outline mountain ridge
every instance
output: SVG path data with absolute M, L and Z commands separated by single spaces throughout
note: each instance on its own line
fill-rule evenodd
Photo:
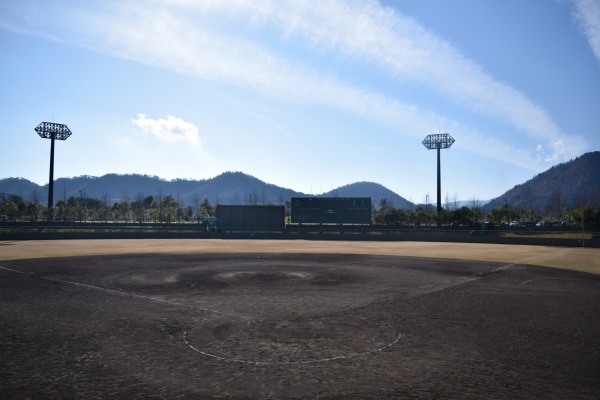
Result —
M 55 202 L 72 197 L 91 197 L 111 203 L 123 200 L 137 200 L 146 196 L 163 196 L 170 195 L 182 205 L 193 205 L 207 198 L 211 204 L 281 204 L 293 197 L 307 197 L 311 195 L 267 183 L 253 176 L 237 171 L 228 171 L 209 179 L 195 180 L 177 179 L 168 181 L 155 176 L 134 174 L 107 174 L 99 177 L 85 176 L 57 179 L 54 184 Z M 507 205 L 514 208 L 533 209 L 544 212 L 551 208 L 573 207 L 579 204 L 600 204 L 600 151 L 593 151 L 582 155 L 572 160 L 554 166 L 485 203 L 482 208 L 486 211 Z M 345 185 L 314 197 L 371 197 L 373 205 L 377 208 L 382 198 L 386 198 L 394 207 L 401 208 L 412 207 L 416 205 L 378 183 L 362 181 Z M 36 200 L 44 204 L 48 191 L 48 185 L 40 185 L 23 178 L 0 178 L 0 193 L 19 195 L 27 200 Z
M 483 207 L 488 210 L 506 205 L 514 208 L 533 209 L 544 211 L 550 207 L 572 207 L 589 203 L 600 203 L 600 151 L 586 153 L 565 163 L 558 164 L 539 174 L 524 183 L 515 186 L 501 195 L 491 200 Z
M 210 179 L 196 180 L 177 179 L 168 181 L 155 176 L 132 174 L 107 174 L 99 177 L 85 176 L 56 179 L 54 185 L 55 202 L 73 197 L 91 197 L 112 203 L 124 200 L 136 200 L 148 196 L 171 196 L 184 205 L 191 205 L 206 199 L 213 204 L 230 204 L 234 205 L 251 204 L 282 204 L 293 197 L 307 197 L 311 195 L 267 183 L 253 176 L 240 172 L 225 172 Z M 314 197 L 371 197 L 374 205 L 379 204 L 381 198 L 387 198 L 400 207 L 411 203 L 407 200 L 381 185 L 373 182 L 362 182 L 348 185 Z M 48 185 L 40 185 L 23 178 L 0 178 L 0 192 L 18 195 L 26 199 L 36 200 L 43 203 L 47 197 Z

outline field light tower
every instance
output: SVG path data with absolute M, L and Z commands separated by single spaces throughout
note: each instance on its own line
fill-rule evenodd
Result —
M 447 133 L 443 133 L 441 134 L 433 134 L 426 136 L 422 143 L 426 148 L 430 150 L 437 149 L 437 206 L 438 226 L 441 225 L 440 215 L 442 210 L 441 203 L 441 177 L 440 154 L 440 150 L 449 148 L 456 141 Z
M 48 206 L 49 220 L 53 219 L 52 209 L 53 205 L 53 188 L 54 156 L 54 150 L 55 140 L 66 140 L 72 133 L 66 125 L 52 122 L 41 122 L 35 129 L 41 138 L 51 139 L 50 167 L 49 178 Z

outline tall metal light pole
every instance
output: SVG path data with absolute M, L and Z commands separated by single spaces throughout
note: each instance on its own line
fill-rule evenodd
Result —
M 447 133 L 440 134 L 433 134 L 426 136 L 422 143 L 428 150 L 437 149 L 437 222 L 438 226 L 442 225 L 440 217 L 442 209 L 441 204 L 441 175 L 440 154 L 440 150 L 448 148 L 456 141 Z
M 41 122 L 35 129 L 41 138 L 51 139 L 50 167 L 49 178 L 48 207 L 48 219 L 53 220 L 53 198 L 54 152 L 55 140 L 66 140 L 72 133 L 66 125 L 52 122 Z

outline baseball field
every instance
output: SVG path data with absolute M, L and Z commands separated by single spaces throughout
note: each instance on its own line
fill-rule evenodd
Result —
M 600 249 L 586 248 L 414 242 L 363 242 L 280 240 L 69 240 L 61 241 L 0 241 L 0 398 L 7 399 L 104 399 L 317 398 L 321 399 L 444 398 L 526 399 L 535 398 L 600 399 Z

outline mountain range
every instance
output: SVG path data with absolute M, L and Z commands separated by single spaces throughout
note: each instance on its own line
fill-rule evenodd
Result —
M 54 194 L 55 202 L 72 196 L 96 198 L 112 203 L 122 200 L 136 200 L 151 195 L 155 197 L 170 195 L 183 205 L 191 205 L 206 199 L 213 204 L 281 204 L 293 197 L 305 197 L 310 195 L 267 183 L 252 176 L 239 172 L 225 172 L 213 178 L 204 180 L 187 180 L 179 179 L 168 181 L 155 176 L 109 174 L 99 177 L 86 176 L 56 179 L 54 186 Z M 533 208 L 543 211 L 551 200 L 555 201 L 559 198 L 561 205 L 571 207 L 578 204 L 591 203 L 595 205 L 600 203 L 600 151 L 587 153 L 569 162 L 557 165 L 525 182 L 518 185 L 484 205 L 484 210 L 506 205 L 524 208 Z M 318 196 L 327 197 L 371 197 L 374 205 L 378 206 L 383 198 L 387 199 L 394 207 L 407 208 L 415 205 L 408 200 L 379 184 L 371 182 L 357 182 L 334 189 Z M 27 200 L 37 200 L 44 204 L 48 191 L 48 184 L 41 186 L 23 178 L 0 178 L 0 193 L 18 195 Z
M 239 172 L 225 172 L 213 178 L 204 180 L 186 180 L 180 179 L 168 181 L 155 176 L 141 175 L 127 175 L 109 174 L 99 177 L 86 176 L 56 179 L 54 185 L 54 202 L 72 197 L 85 197 L 101 199 L 111 203 L 126 199 L 135 200 L 151 195 L 155 197 L 170 195 L 183 205 L 192 205 L 206 198 L 212 204 L 229 204 L 236 205 L 272 203 L 282 204 L 294 197 L 306 197 L 311 195 L 263 182 L 255 177 Z M 326 197 L 371 197 L 375 205 L 383 198 L 389 199 L 395 207 L 406 207 L 410 202 L 380 184 L 368 182 L 359 182 L 335 189 L 319 196 Z M 0 193 L 18 195 L 27 200 L 34 199 L 44 204 L 48 194 L 48 184 L 41 186 L 22 178 L 0 178 Z

